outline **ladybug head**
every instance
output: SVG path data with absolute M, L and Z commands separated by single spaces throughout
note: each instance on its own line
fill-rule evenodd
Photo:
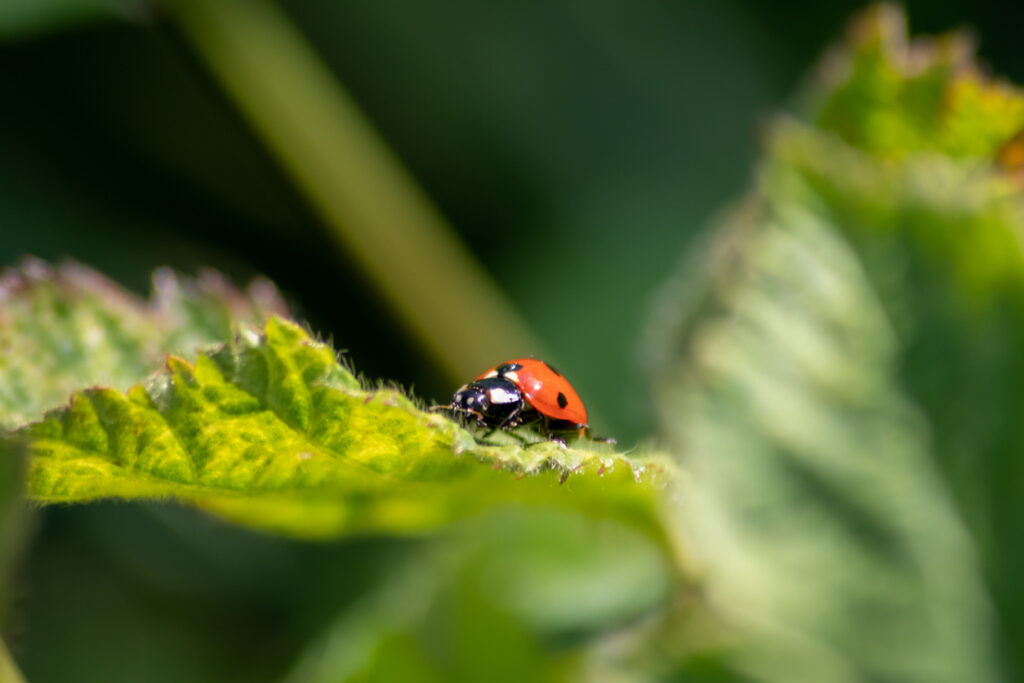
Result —
M 453 411 L 475 417 L 480 424 L 490 426 L 501 424 L 515 412 L 522 409 L 523 401 L 522 396 L 517 387 L 509 381 L 502 378 L 485 378 L 466 385 L 456 391 L 449 407 Z
M 486 391 L 475 383 L 462 387 L 454 393 L 451 404 L 452 408 L 461 412 L 482 414 L 487 411 L 490 406 L 490 400 Z

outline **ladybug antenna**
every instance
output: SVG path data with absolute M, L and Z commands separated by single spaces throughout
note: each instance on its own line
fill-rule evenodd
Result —
M 484 417 L 480 412 L 460 406 L 448 404 L 449 405 L 434 405 L 429 408 L 429 412 L 444 412 L 455 418 L 459 418 L 464 421 L 471 416 L 478 422 L 483 422 Z

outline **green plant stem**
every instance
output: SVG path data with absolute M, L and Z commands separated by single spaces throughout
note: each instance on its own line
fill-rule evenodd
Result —
M 334 237 L 438 365 L 453 380 L 460 381 L 503 358 L 543 351 L 506 299 L 445 222 L 310 45 L 284 13 L 269 0 L 181 0 L 172 5 L 173 14 L 198 55 L 328 227 Z
M 25 683 L 25 679 L 18 669 L 4 643 L 0 640 L 0 683 Z

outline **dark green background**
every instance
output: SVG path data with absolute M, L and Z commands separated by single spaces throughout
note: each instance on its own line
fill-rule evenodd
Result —
M 857 3 L 655 2 L 341 2 L 324 0 L 282 3 L 550 349 L 601 421 L 595 427 L 629 445 L 654 433 L 639 358 L 645 316 L 655 293 L 715 211 L 749 187 L 760 124 L 786 103 L 825 46 L 841 31 Z M 142 12 L 132 22 L 89 16 L 49 31 L 9 30 L 0 50 L 0 263 L 11 266 L 26 252 L 52 261 L 69 255 L 144 293 L 152 268 L 165 263 L 187 272 L 210 264 L 241 280 L 260 272 L 275 280 L 314 329 L 333 338 L 370 377 L 396 379 L 430 400 L 445 400 L 452 383 L 436 374 L 357 276 L 175 31 L 157 12 Z M 37 514 L 38 530 L 13 590 L 11 618 L 3 629 L 30 681 L 189 680 L 272 680 L 329 617 L 417 544 L 367 539 L 334 545 L 303 545 L 232 530 L 196 514 L 155 506 L 99 505 Z M 907 5 L 913 33 L 934 32 L 965 24 L 977 30 L 982 58 L 1013 81 L 1024 82 L 1019 16 L 1001 2 L 919 2 Z

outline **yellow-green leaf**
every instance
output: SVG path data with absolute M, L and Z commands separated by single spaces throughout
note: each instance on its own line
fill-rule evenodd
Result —
M 581 443 L 565 450 L 550 441 L 525 448 L 518 444 L 483 445 L 453 421 L 424 410 L 396 389 L 364 390 L 327 345 L 312 340 L 299 325 L 273 317 L 262 331 L 244 330 L 229 345 L 201 354 L 194 364 L 171 355 L 164 371 L 126 392 L 94 387 L 75 393 L 69 406 L 49 413 L 45 419 L 18 432 L 30 451 L 28 494 L 40 503 L 80 502 L 102 498 L 170 498 L 192 504 L 243 524 L 302 537 L 326 537 L 365 531 L 410 533 L 432 528 L 495 506 L 520 503 L 569 508 L 620 519 L 669 544 L 662 513 L 675 471 L 664 457 L 629 457 L 611 452 L 606 446 Z

